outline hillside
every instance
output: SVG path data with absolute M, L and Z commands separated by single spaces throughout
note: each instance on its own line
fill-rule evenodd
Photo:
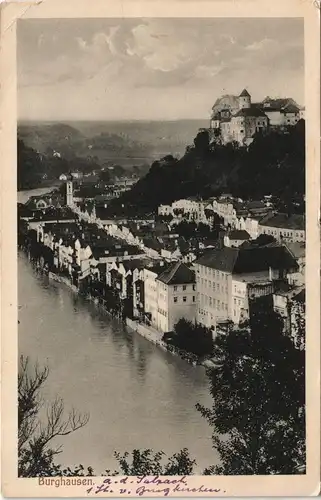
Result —
M 155 150 L 158 133 L 155 129 L 151 137 L 141 124 L 115 122 L 98 124 L 94 122 L 85 124 L 76 122 L 71 124 L 65 123 L 23 123 L 18 126 L 18 136 L 26 145 L 43 154 L 51 154 L 55 151 L 68 160 L 76 157 L 92 158 L 102 166 L 116 161 L 126 167 L 150 163 L 159 156 Z M 169 144 L 163 141 L 162 146 L 167 153 Z
M 110 205 L 111 212 L 121 212 L 124 204 L 125 210 L 148 211 L 154 211 L 161 204 L 166 204 L 183 197 L 194 196 L 205 198 L 225 192 L 244 199 L 259 199 L 266 195 L 272 195 L 282 200 L 285 209 L 303 211 L 304 207 L 305 177 L 305 123 L 302 119 L 295 127 L 290 127 L 286 133 L 272 132 L 264 134 L 257 134 L 249 148 L 243 148 L 234 143 L 223 145 L 214 142 L 210 144 L 208 133 L 204 131 L 199 133 L 195 139 L 193 145 L 186 148 L 186 153 L 181 159 L 177 159 L 170 155 L 153 163 L 148 173 L 127 193 Z
M 85 173 L 100 169 L 100 166 L 90 159 L 79 158 L 76 156 L 68 159 L 64 157 L 54 157 L 51 153 L 45 154 L 40 153 L 31 147 L 26 145 L 22 139 L 18 138 L 17 147 L 17 156 L 18 160 L 17 169 L 17 186 L 18 190 L 31 189 L 41 187 L 44 183 L 48 184 L 51 181 L 56 182 L 60 174 L 72 171 L 79 170 Z

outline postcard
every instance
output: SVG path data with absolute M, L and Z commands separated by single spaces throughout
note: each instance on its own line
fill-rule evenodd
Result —
M 47 0 L 38 2 L 4 3 L 1 13 L 1 167 L 2 455 L 2 492 L 5 497 L 146 497 L 318 496 L 320 488 L 320 10 L 317 2 L 296 0 L 162 1 Z

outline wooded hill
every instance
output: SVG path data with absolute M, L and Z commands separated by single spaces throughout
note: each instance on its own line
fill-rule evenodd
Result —
M 240 198 L 257 200 L 266 195 L 272 195 L 278 199 L 284 211 L 304 212 L 305 174 L 305 122 L 301 119 L 296 125 L 283 132 L 271 131 L 267 133 L 258 133 L 249 147 L 241 147 L 236 143 L 222 144 L 218 141 L 210 141 L 207 130 L 199 132 L 194 140 L 194 144 L 187 147 L 184 155 L 180 160 L 169 155 L 153 163 L 149 171 L 130 191 L 111 203 L 111 212 L 131 211 L 142 212 L 155 211 L 160 204 L 168 204 L 180 198 L 195 196 L 205 199 L 225 192 Z

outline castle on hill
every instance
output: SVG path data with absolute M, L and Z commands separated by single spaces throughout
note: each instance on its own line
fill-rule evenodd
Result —
M 303 109 L 291 98 L 274 98 L 267 97 L 261 102 L 253 103 L 250 94 L 245 88 L 238 96 L 232 95 L 224 95 L 217 99 L 212 108 L 210 124 L 210 132 L 214 135 L 220 135 L 223 143 L 235 141 L 242 145 L 248 145 L 253 139 L 254 133 L 272 128 L 284 128 L 295 125 L 303 117 Z

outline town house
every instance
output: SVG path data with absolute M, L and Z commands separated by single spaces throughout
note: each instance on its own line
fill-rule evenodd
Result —
M 145 312 L 150 314 L 151 324 L 161 332 L 165 332 L 172 331 L 176 323 L 182 318 L 194 322 L 196 317 L 196 311 L 197 307 L 196 300 L 196 294 L 195 273 L 187 265 L 180 262 L 175 262 L 169 265 L 158 266 L 155 268 L 145 269 Z
M 259 234 L 265 234 L 272 235 L 277 241 L 286 243 L 287 242 L 305 242 L 305 219 L 304 215 L 294 214 L 277 213 L 268 215 L 260 220 L 258 230 Z
M 276 279 L 286 279 L 287 275 L 297 271 L 298 266 L 292 254 L 283 246 L 232 248 L 226 247 L 209 250 L 199 259 L 195 262 L 198 303 L 198 311 L 197 318 L 200 323 L 208 327 L 214 326 L 218 323 L 228 320 L 238 323 L 242 317 L 246 317 L 249 313 L 248 300 L 248 288 L 249 284 L 270 282 Z

